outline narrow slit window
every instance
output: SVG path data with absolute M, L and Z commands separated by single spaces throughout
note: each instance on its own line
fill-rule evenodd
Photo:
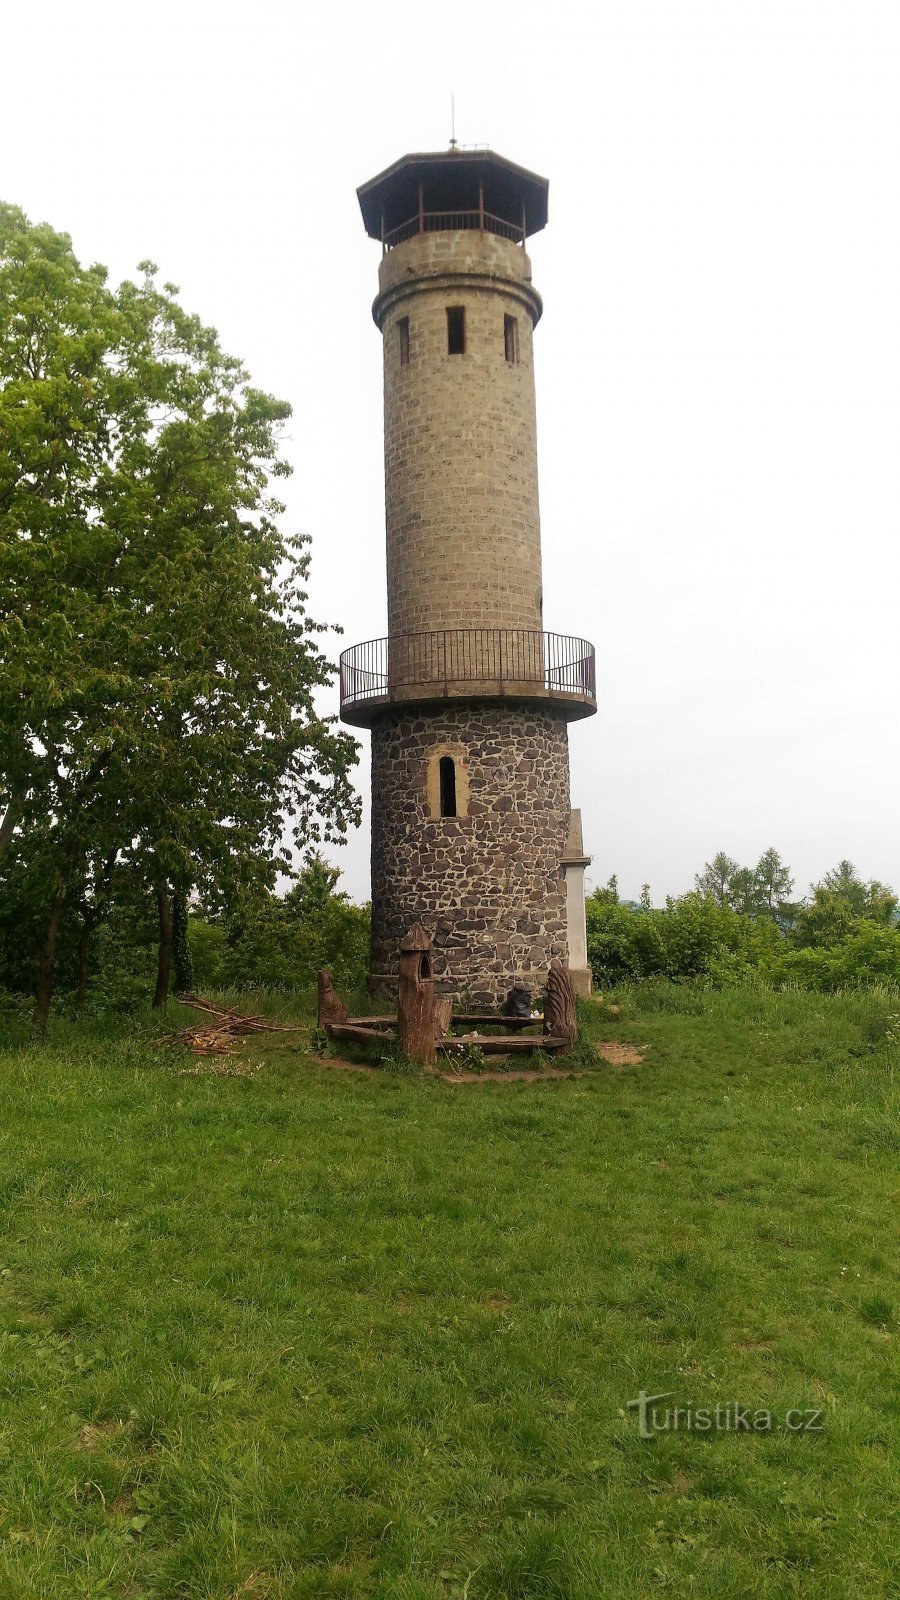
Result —
M 507 362 L 512 365 L 518 364 L 519 358 L 518 327 L 518 321 L 516 317 L 511 315 L 504 315 L 504 336 L 505 358 Z
M 465 354 L 466 346 L 465 308 L 461 306 L 452 306 L 447 308 L 448 348 L 448 355 Z
M 403 317 L 398 320 L 399 358 L 401 367 L 409 364 L 410 356 L 409 325 L 409 317 Z
M 439 767 L 440 787 L 440 809 L 442 817 L 457 817 L 456 780 L 455 763 L 452 757 L 445 756 L 440 759 Z

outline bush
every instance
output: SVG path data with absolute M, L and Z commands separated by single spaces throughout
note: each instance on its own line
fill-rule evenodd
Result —
M 704 895 L 693 892 L 658 909 L 618 903 L 603 891 L 587 900 L 588 953 L 594 977 L 598 984 L 614 985 L 625 981 L 662 976 L 674 981 L 707 978 L 717 983 L 734 982 L 766 966 L 776 953 L 783 939 L 772 919 L 746 917 Z
M 808 930 L 786 936 L 775 920 L 766 916 L 748 916 L 695 892 L 656 909 L 620 902 L 607 890 L 602 890 L 587 900 L 588 953 L 594 977 L 601 987 L 660 977 L 675 982 L 702 980 L 716 987 L 760 983 L 828 992 L 878 983 L 900 988 L 900 928 L 849 913 L 831 927 L 829 942 L 816 946 L 807 944 Z
M 314 856 L 286 896 L 262 895 L 247 903 L 241 915 L 219 921 L 192 916 L 189 923 L 189 938 L 197 989 L 244 989 L 258 987 L 286 990 L 312 988 L 319 968 L 331 968 L 336 988 L 353 993 L 364 986 L 369 960 L 370 907 L 352 904 L 347 895 L 336 890 L 340 872 Z

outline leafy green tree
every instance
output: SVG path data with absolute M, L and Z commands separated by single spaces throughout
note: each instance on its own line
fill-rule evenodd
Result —
M 313 851 L 286 896 L 260 891 L 248 895 L 241 906 L 225 913 L 215 921 L 221 937 L 213 939 L 209 923 L 192 917 L 190 933 L 199 983 L 212 987 L 249 988 L 260 986 L 289 990 L 313 988 L 319 968 L 331 967 L 337 987 L 352 991 L 363 987 L 368 965 L 370 928 L 369 907 L 356 905 L 337 886 L 341 873 Z
M 754 909 L 757 913 L 776 917 L 784 913 L 789 904 L 793 886 L 793 879 L 790 871 L 774 847 L 770 847 L 761 856 L 753 872 L 753 887 Z
M 702 874 L 696 875 L 695 882 L 697 891 L 702 895 L 708 896 L 721 906 L 732 905 L 734 893 L 734 878 L 741 870 L 737 862 L 725 853 L 721 851 L 716 853 L 711 861 L 706 863 Z
M 755 867 L 743 867 L 723 852 L 718 852 L 695 879 L 696 891 L 711 897 L 719 906 L 727 906 L 745 916 L 768 916 L 782 921 L 795 909 L 787 903 L 793 884 L 790 872 L 773 847 L 763 853 Z
M 853 864 L 844 859 L 816 885 L 812 886 L 810 900 L 798 910 L 791 936 L 792 943 L 799 948 L 827 948 L 836 946 L 858 935 L 864 922 L 891 929 L 897 916 L 898 899 L 890 888 L 877 880 L 866 882 L 859 877 Z
M 316 644 L 322 629 L 305 612 L 309 549 L 277 531 L 282 508 L 270 485 L 289 470 L 277 451 L 288 406 L 252 388 L 241 364 L 221 351 L 215 332 L 181 309 L 173 286 L 158 287 L 151 263 L 144 263 L 142 281 L 109 289 L 104 268 L 80 266 L 68 239 L 7 206 L 0 208 L 0 846 L 41 862 L 45 923 L 37 974 L 35 1021 L 46 1024 L 61 925 L 79 883 L 92 881 L 91 862 L 113 860 L 113 880 L 132 879 L 155 897 L 161 930 L 156 1000 L 164 1004 L 171 956 L 172 899 L 194 886 L 224 903 L 255 885 L 271 884 L 287 859 L 281 840 L 286 822 L 299 845 L 341 835 L 358 810 L 349 775 L 358 747 L 315 712 L 314 693 L 334 672 Z
M 613 873 L 605 886 L 598 886 L 593 892 L 593 899 L 599 903 L 618 904 L 619 900 L 617 875 Z

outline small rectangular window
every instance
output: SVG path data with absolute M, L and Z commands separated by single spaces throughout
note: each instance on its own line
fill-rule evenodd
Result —
M 464 354 L 466 349 L 465 308 L 461 306 L 447 307 L 448 345 L 448 355 Z
M 511 315 L 504 315 L 504 341 L 506 361 L 510 364 L 518 364 L 519 357 L 518 336 L 518 325 L 517 318 Z
M 457 814 L 456 785 L 455 763 L 452 757 L 446 756 L 440 758 L 439 767 L 440 795 L 440 804 L 441 816 L 454 818 Z
M 409 332 L 409 317 L 399 318 L 397 325 L 399 338 L 399 357 L 401 367 L 409 364 L 410 355 Z

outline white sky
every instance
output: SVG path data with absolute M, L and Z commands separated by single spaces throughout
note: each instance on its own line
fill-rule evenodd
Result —
M 148 254 L 264 387 L 293 403 L 289 526 L 313 534 L 312 615 L 344 625 L 346 645 L 385 632 L 380 341 L 370 317 L 380 250 L 363 232 L 354 189 L 405 151 L 445 147 L 453 89 L 458 132 L 550 177 L 551 223 L 529 249 L 546 310 L 536 341 L 546 626 L 597 643 L 600 715 L 571 728 L 573 803 L 582 805 L 593 883 L 616 871 L 624 894 L 682 892 L 718 847 L 749 863 L 773 843 L 793 867 L 799 891 L 842 856 L 900 888 L 898 809 L 898 514 L 900 510 L 900 7 L 895 0 L 600 0 L 591 6 L 523 0 L 311 5 L 277 0 L 13 5 L 1 15 L 5 67 L 0 112 L 0 196 L 72 234 L 78 254 L 125 276 Z M 338 858 L 355 897 L 368 895 L 368 822 Z

